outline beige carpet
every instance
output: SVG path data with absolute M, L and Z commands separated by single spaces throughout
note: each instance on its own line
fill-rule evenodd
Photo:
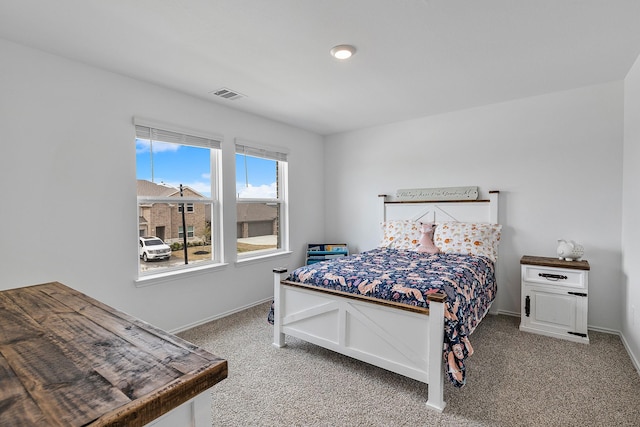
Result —
M 467 385 L 461 389 L 445 384 L 446 410 L 441 414 L 427 410 L 424 404 L 429 389 L 426 385 L 295 339 L 287 337 L 288 346 L 281 349 L 272 346 L 272 326 L 266 322 L 268 303 L 183 332 L 180 336 L 228 360 L 229 377 L 214 387 L 212 395 L 213 426 L 640 426 L 640 376 L 633 366 L 618 336 L 590 331 L 590 345 L 574 343 L 518 331 L 519 319 L 506 316 L 488 316 L 470 338 L 476 352 L 468 361 Z

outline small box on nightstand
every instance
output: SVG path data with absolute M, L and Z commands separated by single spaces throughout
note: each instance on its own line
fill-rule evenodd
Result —
M 590 267 L 588 261 L 566 261 L 555 258 L 531 256 L 523 256 L 520 261 L 521 267 L 521 317 L 520 330 L 583 343 L 589 343 L 587 328 L 588 290 L 588 274 Z

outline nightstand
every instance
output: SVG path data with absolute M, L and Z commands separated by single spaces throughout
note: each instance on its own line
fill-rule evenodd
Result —
M 590 267 L 588 261 L 566 261 L 555 258 L 531 256 L 523 256 L 520 261 L 521 267 L 521 317 L 520 330 L 583 343 L 589 343 L 587 328 L 588 290 L 588 274 Z

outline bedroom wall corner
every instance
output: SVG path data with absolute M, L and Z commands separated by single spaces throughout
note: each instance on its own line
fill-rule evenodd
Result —
M 624 305 L 622 324 L 622 334 L 623 340 L 634 362 L 636 369 L 640 372 L 640 265 L 638 261 L 640 257 L 640 228 L 637 223 L 640 216 L 640 192 L 637 187 L 640 180 L 640 122 L 638 118 L 640 114 L 640 56 L 626 76 L 624 83 L 624 139 L 622 225 L 622 253 L 623 287 L 622 301 Z

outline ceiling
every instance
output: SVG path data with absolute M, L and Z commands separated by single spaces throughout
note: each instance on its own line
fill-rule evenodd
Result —
M 55 0 L 0 0 L 0 37 L 249 112 L 324 135 L 541 94 L 623 79 L 640 52 L 640 1 L 636 0 Z M 356 45 L 357 52 L 349 61 L 339 61 L 328 55 L 331 47 L 345 43 Z M 235 100 L 218 99 L 209 93 L 225 86 L 246 96 Z

